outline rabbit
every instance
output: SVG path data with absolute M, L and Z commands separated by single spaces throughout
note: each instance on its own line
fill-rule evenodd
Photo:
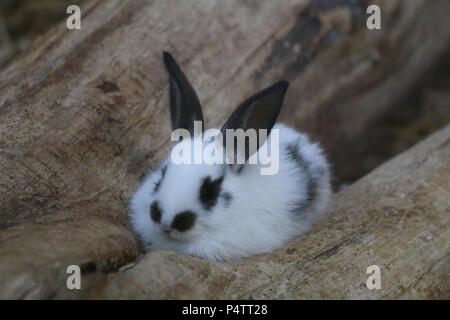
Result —
M 222 127 L 221 133 L 228 129 L 267 129 L 268 135 L 264 142 L 262 137 L 253 153 L 244 156 L 245 163 L 199 164 L 175 164 L 170 156 L 163 160 L 158 169 L 146 177 L 130 201 L 130 224 L 140 240 L 144 251 L 155 250 L 171 250 L 207 260 L 228 262 L 258 254 L 270 252 L 309 230 L 314 221 L 326 213 L 332 194 L 330 184 L 330 169 L 321 147 L 316 143 L 312 143 L 306 135 L 284 125 L 275 123 L 281 109 L 288 86 L 288 81 L 280 81 L 245 100 L 231 115 Z M 163 59 L 170 79 L 170 106 L 172 129 L 184 129 L 194 135 L 194 121 L 204 122 L 199 99 L 191 84 L 170 53 L 164 52 Z M 278 130 L 279 164 L 278 173 L 270 175 L 261 175 L 261 163 L 250 164 L 250 158 L 255 156 L 267 145 L 272 144 L 274 128 Z M 177 142 L 173 147 L 198 141 L 203 147 L 209 144 L 202 133 Z M 227 153 L 229 149 L 222 143 L 223 152 Z

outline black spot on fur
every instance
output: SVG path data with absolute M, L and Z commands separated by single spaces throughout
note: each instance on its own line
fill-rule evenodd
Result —
M 155 193 L 159 190 L 161 183 L 164 178 L 167 168 L 167 164 L 161 171 L 161 175 L 160 179 L 156 182 L 153 190 L 153 193 Z
M 152 220 L 156 223 L 160 223 L 161 219 L 162 213 L 157 201 L 155 201 L 151 204 L 150 211 L 150 215 Z
M 200 188 L 199 198 L 202 203 L 205 210 L 210 210 L 216 205 L 218 198 L 220 194 L 222 182 L 223 182 L 224 176 L 222 176 L 216 179 L 212 180 L 210 176 L 203 179 L 202 184 Z
M 293 143 L 288 145 L 286 149 L 288 157 L 295 161 L 302 170 L 306 177 L 307 182 L 306 189 L 306 198 L 298 203 L 296 205 L 294 209 L 295 213 L 300 213 L 307 209 L 311 209 L 313 204 L 316 199 L 318 195 L 318 175 L 316 174 L 308 161 L 304 159 L 303 155 L 299 152 L 297 144 Z
M 225 202 L 225 207 L 229 207 L 230 203 L 231 202 L 233 197 L 232 197 L 231 193 L 227 192 L 225 192 L 220 196 L 223 198 Z
M 162 178 L 156 182 L 154 186 L 153 193 L 155 193 L 159 190 L 162 179 Z
M 177 230 L 181 232 L 184 232 L 190 229 L 194 226 L 196 219 L 196 214 L 191 211 L 185 211 L 180 213 L 179 213 L 175 216 L 171 225 L 172 228 Z

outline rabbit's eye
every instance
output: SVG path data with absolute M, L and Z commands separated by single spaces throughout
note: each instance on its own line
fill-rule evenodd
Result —
M 224 176 L 222 176 L 216 179 L 212 180 L 210 176 L 203 179 L 202 184 L 200 188 L 199 198 L 203 205 L 206 210 L 210 210 L 216 205 L 218 198 L 220 194 L 222 182 L 223 182 Z
M 225 207 L 228 208 L 233 198 L 230 192 L 225 192 L 219 196 L 224 199 L 225 203 Z
M 161 210 L 157 202 L 158 201 L 154 201 L 151 205 L 150 210 L 150 215 L 152 220 L 156 223 L 160 223 L 162 214 Z

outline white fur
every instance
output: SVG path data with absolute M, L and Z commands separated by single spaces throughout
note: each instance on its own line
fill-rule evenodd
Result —
M 132 198 L 130 215 L 132 227 L 139 236 L 146 250 L 172 250 L 215 261 L 228 261 L 270 251 L 280 247 L 288 241 L 309 230 L 312 223 L 326 211 L 331 195 L 329 170 L 327 162 L 318 144 L 311 143 L 306 135 L 297 132 L 278 123 L 273 129 L 280 129 L 280 164 L 278 173 L 274 175 L 260 175 L 260 164 L 246 164 L 241 174 L 234 173 L 225 165 L 208 165 L 204 164 L 178 165 L 172 164 L 169 156 L 161 166 L 167 165 L 165 176 L 160 185 L 158 192 L 153 192 L 155 184 L 161 178 L 161 169 L 148 176 Z M 161 225 L 153 222 L 150 216 L 150 206 L 154 199 L 158 201 L 163 212 L 162 223 L 170 224 L 175 214 L 185 210 L 190 210 L 198 214 L 197 220 L 193 228 L 185 232 L 172 231 L 169 238 L 161 229 Z M 209 175 L 213 178 L 221 176 L 225 171 L 225 176 L 222 186 L 222 192 L 228 192 L 233 196 L 227 207 L 225 198 L 220 197 L 216 206 L 210 211 L 204 210 L 198 197 L 202 179 Z M 313 177 L 316 185 L 316 196 L 310 207 L 302 212 L 293 212 L 299 202 L 308 197 L 306 186 Z M 286 151 L 286 146 L 295 144 L 308 168 L 306 172 Z M 188 139 L 179 143 L 190 143 Z M 271 143 L 269 137 L 266 143 Z

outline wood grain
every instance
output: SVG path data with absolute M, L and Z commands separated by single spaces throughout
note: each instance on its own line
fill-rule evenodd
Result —
M 127 224 L 127 208 L 129 197 L 142 177 L 159 162 L 168 150 L 170 129 L 167 102 L 167 77 L 161 60 L 162 50 L 170 51 L 183 67 L 200 96 L 208 125 L 217 125 L 247 96 L 283 78 L 291 82 L 282 120 L 309 133 L 325 146 L 337 176 L 343 176 L 353 150 L 363 143 L 372 130 L 372 123 L 415 87 L 448 47 L 450 32 L 447 0 L 377 1 L 383 9 L 383 30 L 373 32 L 365 28 L 367 1 L 309 1 L 305 0 L 261 1 L 196 1 L 92 0 L 82 7 L 82 31 L 68 31 L 63 23 L 38 39 L 27 52 L 0 74 L 0 298 L 51 298 L 65 295 L 66 266 L 73 263 L 82 266 L 91 288 L 103 285 L 120 287 L 124 282 L 103 282 L 107 274 L 135 260 L 140 255 L 137 243 Z M 169 283 L 174 276 L 188 277 L 188 271 L 198 268 L 205 283 L 195 296 L 262 297 L 304 297 L 303 284 L 315 278 L 306 276 L 314 263 L 305 257 L 329 250 L 336 250 L 356 240 L 348 233 L 344 238 L 345 220 L 335 213 L 322 232 L 323 238 L 316 237 L 297 254 L 289 255 L 282 250 L 268 257 L 262 268 L 267 270 L 256 275 L 252 266 L 259 259 L 246 261 L 242 270 L 232 265 L 217 265 L 167 253 L 156 253 L 159 266 L 150 263 L 154 254 L 150 254 L 124 277 L 149 267 L 156 268 L 159 280 L 148 278 L 152 285 L 124 293 L 125 296 L 173 297 L 186 297 L 192 293 L 192 284 L 181 282 Z M 438 278 L 421 273 L 420 267 L 439 268 L 424 254 L 410 260 L 397 262 L 403 269 L 412 268 L 400 284 L 413 286 L 412 281 L 421 274 L 434 284 Z M 352 295 L 318 286 L 309 296 L 357 297 L 359 291 L 352 290 Z M 352 287 L 361 285 L 345 273 L 334 276 L 329 272 L 328 278 Z M 374 215 L 374 223 L 365 218 L 367 228 L 387 242 Z M 301 265 L 305 277 L 298 283 L 289 280 Z M 449 234 L 435 237 L 436 248 L 448 249 L 443 241 Z M 350 200 L 358 198 L 359 191 L 354 189 L 341 197 Z M 445 216 L 431 214 L 441 231 Z M 371 202 L 355 205 L 353 212 L 370 206 Z M 321 266 L 327 254 L 318 257 L 317 267 Z M 379 207 L 385 206 L 386 199 L 376 198 Z M 386 251 L 381 263 L 387 263 L 390 257 Z M 421 290 L 418 283 L 416 296 L 426 296 Z M 413 232 L 418 231 L 413 214 Z M 424 261 L 415 269 L 413 261 Z M 329 224 L 337 228 L 327 231 Z M 248 290 L 238 283 L 250 285 Z

